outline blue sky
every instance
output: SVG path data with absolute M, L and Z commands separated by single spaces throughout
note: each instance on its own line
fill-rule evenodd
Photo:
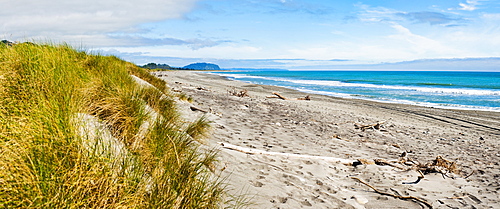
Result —
M 70 2 L 63 0 L 0 0 L 3 8 L 0 14 L 0 38 L 17 41 L 32 40 L 50 40 L 54 42 L 65 42 L 81 47 L 116 55 L 137 64 L 152 62 L 169 64 L 173 66 L 183 66 L 193 62 L 213 62 L 224 68 L 246 67 L 251 68 L 322 68 L 333 65 L 360 64 L 371 64 L 426 59 L 500 57 L 500 0 L 423 0 L 419 1 L 393 0 L 332 1 L 328 0 L 145 0 L 138 1 L 128 0 L 75 0 Z

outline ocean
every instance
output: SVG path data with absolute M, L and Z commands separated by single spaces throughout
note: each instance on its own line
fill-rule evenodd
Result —
M 215 72 L 217 74 L 232 79 L 250 83 L 285 87 L 307 93 L 326 95 L 345 98 L 352 98 L 383 102 L 407 104 L 440 108 L 479 110 L 500 112 L 500 72 L 461 72 L 447 71 L 443 72 L 429 71 L 256 71 L 247 71 Z

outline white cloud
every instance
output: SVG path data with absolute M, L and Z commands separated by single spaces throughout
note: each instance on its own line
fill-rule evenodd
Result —
M 472 11 L 476 10 L 477 9 L 476 5 L 477 6 L 481 4 L 477 1 L 479 0 L 467 0 L 466 3 L 459 3 L 460 8 L 458 8 L 459 10 Z
M 361 9 L 361 11 L 359 15 L 359 19 L 362 21 L 369 22 L 380 22 L 392 20 L 395 18 L 395 14 L 400 12 L 396 10 L 383 7 L 372 7 L 368 5 L 362 4 L 357 4 L 354 6 L 356 6 Z
M 462 55 L 463 51 L 457 49 L 456 44 L 451 44 L 447 42 L 447 40 L 438 39 L 434 39 L 412 33 L 409 29 L 404 27 L 400 25 L 395 24 L 391 26 L 398 32 L 395 34 L 388 37 L 393 40 L 393 43 L 397 44 L 401 44 L 400 50 L 405 51 L 412 55 L 416 59 L 442 57 L 453 57 Z
M 0 30 L 5 34 L 1 34 L 8 38 L 21 39 L 42 38 L 58 41 L 90 41 L 94 38 L 102 38 L 104 34 L 115 32 L 131 32 L 140 30 L 136 27 L 142 23 L 158 21 L 174 18 L 179 18 L 193 7 L 196 0 L 144 0 L 140 1 L 132 0 L 31 0 L 16 0 L 7 2 L 1 1 L 2 11 L 0 14 Z

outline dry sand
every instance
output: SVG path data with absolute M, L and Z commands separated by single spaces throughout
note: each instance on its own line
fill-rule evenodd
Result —
M 435 208 L 500 208 L 500 168 L 499 163 L 500 113 L 494 112 L 451 110 L 337 98 L 319 95 L 310 95 L 311 101 L 266 98 L 276 92 L 288 98 L 305 97 L 305 93 L 278 87 L 257 85 L 234 81 L 215 75 L 182 71 L 155 72 L 155 74 L 166 80 L 174 91 L 181 92 L 193 98 L 194 103 L 180 102 L 179 106 L 188 120 L 193 120 L 204 114 L 212 121 L 213 131 L 207 143 L 207 147 L 217 147 L 220 151 L 218 174 L 226 178 L 233 195 L 245 194 L 252 204 L 248 208 L 427 208 L 424 204 L 415 200 L 403 200 L 380 194 L 352 177 L 359 178 L 380 191 L 403 196 L 412 196 L 428 202 Z M 439 155 L 448 160 L 455 162 L 460 173 L 446 177 L 439 173 L 428 173 L 418 184 L 402 184 L 417 181 L 419 174 L 416 170 L 402 170 L 391 166 L 373 165 L 346 165 L 334 159 L 353 161 L 360 159 L 397 159 L 406 150 L 408 158 L 424 163 L 431 162 Z M 380 129 L 368 129 L 364 131 L 355 128 L 354 124 L 371 124 L 386 121 Z M 226 148 L 231 145 L 252 149 L 261 154 L 249 154 Z M 236 97 L 227 92 L 247 90 L 248 97 Z M 191 105 L 210 112 L 191 111 Z

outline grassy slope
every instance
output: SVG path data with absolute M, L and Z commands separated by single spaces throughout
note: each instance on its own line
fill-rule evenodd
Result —
M 213 178 L 208 169 L 214 161 L 214 152 L 201 152 L 195 141 L 207 127 L 207 122 L 202 119 L 196 122 L 187 124 L 180 119 L 175 109 L 172 96 L 166 90 L 164 81 L 155 78 L 142 69 L 115 57 L 93 55 L 75 50 L 68 46 L 40 45 L 25 43 L 12 46 L 0 45 L 0 207 L 61 208 L 85 207 L 90 208 L 122 208 L 217 208 L 223 192 L 219 180 Z M 127 154 L 120 158 L 101 150 L 111 150 L 117 144 L 99 148 L 84 145 L 87 139 L 78 132 L 80 126 L 76 118 L 82 114 L 95 118 L 109 128 L 111 135 L 127 149 Z M 157 88 L 141 87 L 131 78 L 130 73 L 152 84 Z M 153 117 L 146 106 L 158 113 L 159 117 Z M 141 130 L 145 123 L 150 124 L 148 131 Z M 98 140 L 104 140 L 102 135 L 97 135 Z

